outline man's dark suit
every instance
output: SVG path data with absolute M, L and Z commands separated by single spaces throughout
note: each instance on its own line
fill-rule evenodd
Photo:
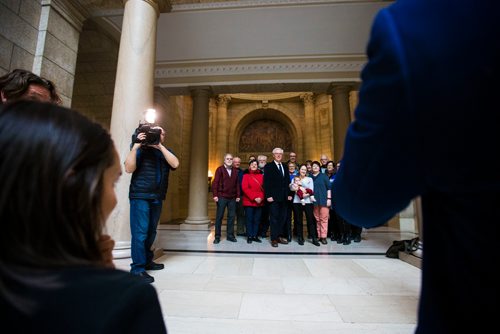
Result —
M 500 295 L 500 285 L 496 271 L 500 260 L 497 237 L 500 229 L 500 109 L 499 105 L 500 79 L 500 0 L 401 0 L 381 11 L 375 19 L 368 47 L 368 63 L 362 71 L 362 83 L 355 120 L 348 130 L 342 164 L 333 185 L 335 209 L 350 223 L 369 228 L 382 224 L 407 206 L 414 197 L 421 196 L 423 213 L 423 267 L 417 333 L 459 333 L 470 327 L 475 332 L 489 332 L 488 328 L 496 328 Z
M 286 201 L 290 192 L 289 188 L 290 178 L 288 170 L 282 162 L 283 173 L 278 169 L 278 165 L 273 161 L 266 164 L 264 168 L 264 189 L 266 198 L 273 197 L 273 202 L 269 202 L 270 226 L 270 240 L 278 240 L 282 235 L 286 218 Z

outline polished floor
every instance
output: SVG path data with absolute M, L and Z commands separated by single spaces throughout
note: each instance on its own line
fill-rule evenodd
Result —
M 361 242 L 342 245 L 329 241 L 327 245 L 315 246 L 309 242 L 301 247 L 296 241 L 273 249 L 266 238 L 262 244 L 247 244 L 245 237 L 238 237 L 236 243 L 226 241 L 224 233 L 220 244 L 213 245 L 213 231 L 185 230 L 177 226 L 161 226 L 158 234 L 156 246 L 164 249 L 164 254 L 155 261 L 165 264 L 165 270 L 149 272 L 154 278 L 169 334 L 194 333 L 334 333 L 338 334 L 359 333 L 375 333 L 380 334 L 413 333 L 416 325 L 416 314 L 420 284 L 421 269 L 404 261 L 385 257 L 385 252 L 394 240 L 410 239 L 416 236 L 411 233 L 404 233 L 385 227 L 363 231 Z M 116 260 L 117 267 L 128 271 L 129 259 Z

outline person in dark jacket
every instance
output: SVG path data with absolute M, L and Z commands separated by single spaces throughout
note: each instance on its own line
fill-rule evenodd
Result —
M 51 104 L 27 101 L 4 104 L 0 112 L 0 178 L 3 182 L 0 190 L 0 316 L 3 332 L 36 333 L 141 333 L 164 334 L 166 329 L 155 287 L 127 272 L 115 269 L 108 252 L 103 252 L 100 241 L 106 221 L 117 202 L 114 186 L 121 174 L 121 164 L 109 133 L 101 126 L 76 111 Z
M 272 247 L 278 247 L 279 243 L 284 244 L 288 244 L 287 239 L 283 235 L 286 217 L 286 201 L 291 199 L 291 192 L 288 187 L 290 182 L 289 172 L 282 162 L 283 153 L 283 149 L 277 147 L 272 150 L 273 157 L 273 161 L 266 164 L 264 168 L 264 189 L 266 200 L 269 204 L 271 243 Z
M 227 206 L 227 228 L 226 232 L 228 241 L 235 242 L 237 241 L 234 235 L 234 222 L 236 211 L 236 204 L 240 199 L 240 190 L 238 170 L 237 168 L 233 167 L 233 156 L 227 152 L 224 157 L 223 165 L 219 166 L 215 171 L 213 185 L 212 183 L 213 199 L 217 203 L 216 215 L 214 244 L 218 244 L 220 242 L 223 217 Z
M 416 334 L 459 333 L 470 327 L 476 333 L 489 332 L 497 326 L 498 307 L 500 292 L 497 270 L 500 259 L 496 238 L 500 224 L 500 163 L 498 157 L 500 138 L 500 118 L 498 97 L 500 72 L 500 2 L 496 0 L 402 0 L 382 9 L 375 18 L 367 51 L 369 63 L 364 67 L 355 120 L 348 129 L 342 163 L 333 184 L 335 208 L 349 223 L 368 228 L 384 224 L 396 214 L 407 207 L 414 198 L 421 197 L 423 226 L 419 233 L 423 239 L 422 280 Z
M 154 253 L 151 249 L 157 233 L 156 229 L 160 218 L 163 201 L 166 197 L 168 186 L 169 172 L 179 166 L 179 161 L 172 151 L 164 146 L 165 132 L 161 127 L 155 127 L 161 130 L 159 143 L 155 145 L 144 143 L 147 133 L 139 132 L 125 161 L 125 171 L 132 174 L 129 190 L 130 209 L 131 243 L 131 254 L 132 258 L 131 273 L 140 276 L 146 281 L 151 283 L 155 279 L 145 271 L 147 270 L 163 270 L 164 265 L 153 262 Z

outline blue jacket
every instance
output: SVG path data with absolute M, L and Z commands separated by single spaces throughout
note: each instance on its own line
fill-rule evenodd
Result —
M 158 149 L 147 147 L 141 147 L 137 150 L 136 163 L 137 167 L 133 173 L 129 189 L 129 199 L 150 199 L 163 200 L 165 199 L 168 186 L 169 173 L 172 168 L 167 162 L 162 153 Z
M 337 212 L 350 223 L 368 228 L 383 224 L 408 205 L 413 198 L 421 195 L 423 215 L 423 264 L 421 294 L 418 317 L 417 333 L 455 333 L 469 327 L 478 333 L 497 326 L 497 312 L 500 289 L 496 268 L 500 261 L 497 240 L 500 223 L 500 165 L 498 157 L 500 146 L 500 112 L 498 95 L 500 90 L 500 0 L 401 0 L 380 11 L 374 20 L 367 52 L 369 61 L 362 72 L 362 84 L 354 121 L 348 129 L 342 163 L 333 185 L 333 198 Z

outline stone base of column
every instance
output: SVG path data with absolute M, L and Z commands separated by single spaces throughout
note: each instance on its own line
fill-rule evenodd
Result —
M 179 226 L 180 230 L 209 230 L 211 225 L 211 221 L 208 216 L 204 216 L 206 217 L 187 217 L 185 221 Z
M 114 259 L 129 258 L 131 257 L 131 242 L 129 241 L 117 241 L 114 248 L 112 252 L 113 256 Z

